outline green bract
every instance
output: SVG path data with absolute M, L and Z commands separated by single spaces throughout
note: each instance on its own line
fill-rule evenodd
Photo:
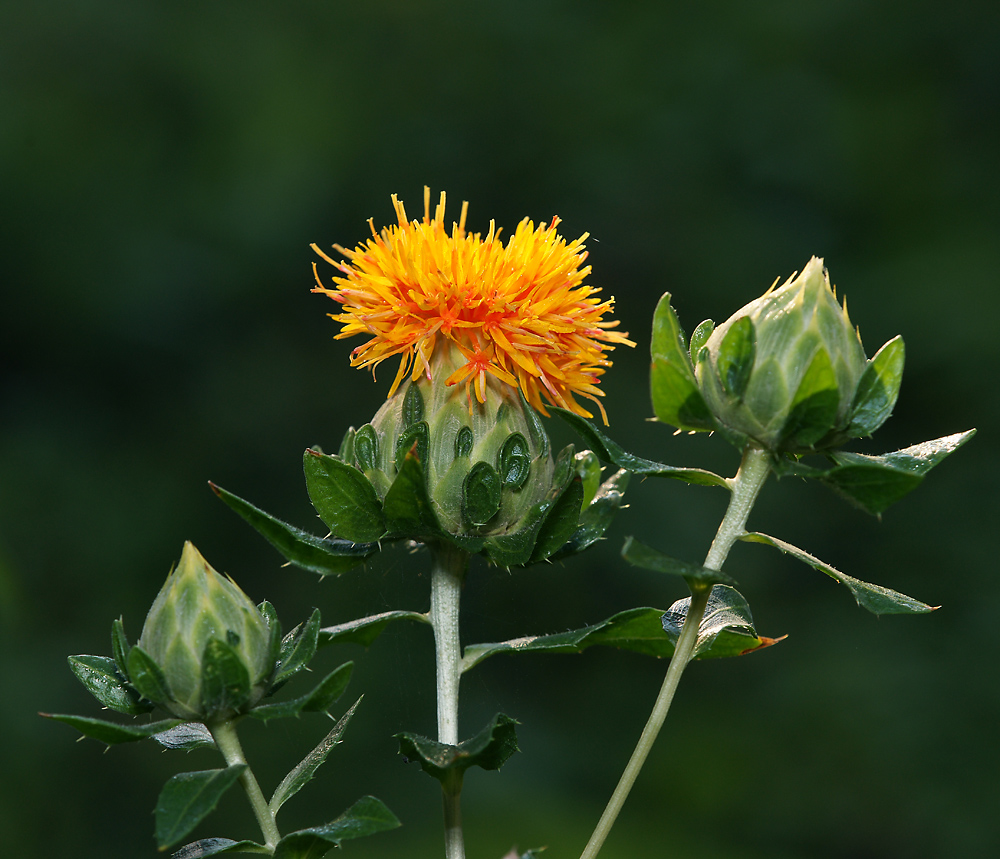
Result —
M 533 409 L 526 403 L 518 390 L 487 375 L 484 403 L 480 403 L 462 384 L 449 386 L 442 383 L 458 368 L 461 352 L 441 350 L 434 366 L 434 378 L 406 382 L 354 436 L 352 462 L 371 482 L 380 499 L 384 500 L 408 453 L 414 451 L 423 469 L 429 498 L 440 527 L 450 534 L 484 536 L 509 533 L 533 506 L 544 499 L 552 481 L 554 467 L 547 436 Z
M 180 718 L 203 720 L 226 718 L 250 708 L 266 693 L 276 662 L 271 630 L 263 615 L 235 583 L 216 572 L 189 541 L 176 568 L 171 572 L 148 613 L 139 641 L 127 656 L 129 681 L 147 698 Z
M 850 439 L 869 435 L 889 417 L 898 395 L 904 360 L 904 346 L 899 336 L 888 342 L 871 361 L 866 357 L 858 331 L 851 324 L 845 305 L 839 304 L 821 259 L 813 257 L 800 274 L 748 304 L 714 330 L 709 320 L 697 327 L 686 350 L 681 330 L 666 295 L 657 310 L 653 341 L 653 404 L 658 417 L 683 429 L 720 429 L 741 448 L 748 440 L 775 453 L 799 454 L 836 448 Z
M 347 432 L 336 456 L 311 448 L 304 453 L 303 464 L 309 498 L 330 534 L 318 538 L 271 516 L 245 500 L 213 485 L 213 490 L 293 564 L 323 575 L 338 574 L 359 564 L 390 540 L 415 541 L 431 546 L 452 546 L 508 568 L 561 558 L 587 548 L 602 537 L 620 506 L 630 473 L 624 466 L 601 482 L 601 466 L 594 454 L 567 446 L 553 458 L 547 436 L 536 413 L 517 389 L 487 375 L 483 404 L 465 385 L 444 383 L 459 365 L 461 355 L 440 349 L 432 359 L 430 376 L 406 382 L 378 411 L 370 423 Z

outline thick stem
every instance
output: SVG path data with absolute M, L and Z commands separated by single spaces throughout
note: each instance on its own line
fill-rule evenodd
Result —
M 691 602 L 662 686 L 636 747 L 600 820 L 580 859 L 595 859 L 610 831 L 651 749 L 667 715 L 682 674 L 694 654 L 698 633 L 711 589 L 706 586 L 692 588 Z M 732 495 L 724 518 L 713 541 L 703 566 L 720 571 L 733 544 L 744 532 L 745 524 L 758 494 L 770 471 L 769 455 L 764 451 L 749 446 L 744 452 L 739 472 L 728 482 Z
M 248 765 L 239 777 L 264 837 L 266 845 L 272 854 L 281 838 L 274 816 L 252 771 Z M 234 721 L 224 721 L 209 726 L 213 737 L 228 766 L 247 764 L 236 730 Z
M 433 548 L 430 619 L 434 631 L 436 660 L 438 741 L 450 745 L 458 745 L 458 718 L 461 651 L 459 628 L 460 594 L 469 558 L 468 554 L 454 547 L 441 545 Z M 456 773 L 454 777 L 442 783 L 445 826 L 446 859 L 465 859 L 464 842 L 461 824 L 460 795 L 462 784 L 461 773 Z

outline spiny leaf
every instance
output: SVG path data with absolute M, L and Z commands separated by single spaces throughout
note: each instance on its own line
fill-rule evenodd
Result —
M 749 532 L 740 537 L 742 541 L 761 543 L 778 549 L 824 573 L 848 588 L 860 606 L 876 615 L 891 614 L 921 614 L 931 612 L 936 608 L 893 590 L 859 580 L 841 572 L 804 551 L 779 539 L 758 532 Z

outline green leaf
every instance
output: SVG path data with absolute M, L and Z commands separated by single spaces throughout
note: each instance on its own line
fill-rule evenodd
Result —
M 43 717 L 64 723 L 74 728 L 85 736 L 98 740 L 108 745 L 113 745 L 145 739 L 168 730 L 182 724 L 184 720 L 170 719 L 134 725 L 116 723 L 94 718 L 64 714 L 40 713 Z
M 323 678 L 311 692 L 291 700 L 256 706 L 248 714 L 264 722 L 272 719 L 296 716 L 303 712 L 325 712 L 344 692 L 349 682 L 353 668 L 353 662 L 348 662 L 339 666 Z
M 692 333 L 689 343 L 688 352 L 692 365 L 698 365 L 699 354 L 706 344 L 714 329 L 714 322 L 710 319 L 706 319 L 697 326 Z
M 819 347 L 802 378 L 793 398 L 789 414 L 782 429 L 782 444 L 792 447 L 810 447 L 823 438 L 835 426 L 840 398 L 836 373 L 826 350 Z
M 272 674 L 276 674 L 280 666 L 279 662 L 281 655 L 282 633 L 282 626 L 278 618 L 277 613 L 270 601 L 265 600 L 259 604 L 258 608 L 268 627 L 269 635 L 269 644 L 268 648 L 269 658 L 274 667 Z M 274 677 L 268 679 L 273 683 Z
M 406 732 L 395 735 L 399 742 L 399 753 L 410 760 L 417 760 L 424 772 L 441 781 L 447 780 L 452 772 L 462 772 L 473 765 L 489 770 L 497 770 L 518 750 L 515 729 L 517 721 L 503 714 L 497 714 L 485 728 L 472 738 L 455 745 L 444 744 L 416 734 Z
M 175 844 L 183 838 L 214 809 L 222 795 L 236 782 L 242 772 L 247 768 L 244 763 L 221 769 L 178 774 L 167 782 L 160 794 L 155 811 L 155 835 L 159 848 L 163 850 Z
M 894 503 L 918 487 L 930 470 L 973 437 L 975 429 L 915 445 L 892 453 L 875 456 L 839 451 L 828 454 L 834 465 L 826 469 L 809 466 L 804 463 L 784 460 L 776 464 L 781 475 L 791 474 L 815 479 L 832 488 L 866 512 L 878 516 Z
M 901 336 L 897 336 L 885 344 L 869 362 L 859 382 L 852 405 L 852 417 L 848 432 L 852 437 L 869 436 L 888 419 L 896 403 L 901 383 L 905 360 L 905 347 Z
M 385 522 L 380 501 L 374 488 L 366 476 L 356 468 L 338 458 L 317 453 L 313 450 L 306 450 L 302 459 L 308 494 L 313 505 L 322 520 L 336 536 L 358 543 L 377 541 L 385 532 Z
M 243 853 L 271 855 L 270 850 L 265 846 L 249 840 L 237 841 L 225 838 L 206 838 L 186 845 L 179 850 L 171 854 L 171 859 L 200 859 L 224 853 Z
M 317 859 L 344 841 L 361 837 L 365 837 L 396 828 L 400 825 L 399 819 L 376 797 L 367 796 L 360 799 L 339 817 L 328 824 L 288 834 L 278 843 L 273 859 Z
M 353 426 L 347 428 L 347 430 L 343 436 L 336 455 L 343 461 L 350 462 L 354 461 L 354 449 L 356 432 Z M 321 454 L 325 453 L 319 445 L 313 445 L 309 448 Z
M 154 734 L 152 739 L 167 749 L 189 751 L 196 748 L 209 747 L 215 747 L 215 742 L 209 730 L 202 722 L 185 722 L 170 729 Z
M 366 543 L 360 544 L 336 538 L 320 538 L 281 521 L 220 487 L 209 483 L 214 493 L 253 527 L 280 553 L 291 563 L 304 569 L 322 575 L 338 575 L 359 565 L 378 548 L 378 543 Z
M 683 330 L 670 303 L 670 293 L 664 293 L 657 305 L 654 315 L 651 346 L 651 395 L 654 412 L 658 420 L 688 431 L 710 430 L 715 428 L 715 421 L 704 400 L 696 381 Z
M 761 533 L 750 532 L 743 535 L 740 539 L 747 542 L 755 542 L 771 546 L 794 557 L 846 586 L 855 598 L 859 606 L 877 615 L 892 614 L 921 614 L 931 612 L 937 608 L 926 604 L 896 591 L 856 579 L 839 571 L 804 551 L 788 543 Z
M 168 682 L 161 669 L 147 653 L 137 645 L 130 649 L 128 657 L 128 668 L 129 680 L 138 693 L 154 703 L 164 703 L 172 698 Z
M 601 486 L 601 480 L 602 468 L 599 457 L 591 450 L 583 450 L 575 454 L 576 471 L 583 483 L 583 497 L 581 506 L 584 510 L 593 500 Z
M 386 519 L 387 532 L 392 536 L 412 539 L 440 536 L 441 530 L 428 495 L 422 466 L 418 457 L 411 451 L 404 457 L 397 474 L 385 496 L 383 509 Z
M 580 515 L 578 526 L 564 545 L 551 556 L 554 561 L 584 550 L 603 537 L 622 504 L 624 492 L 628 484 L 631 473 L 625 469 L 620 469 L 603 483 L 590 504 Z
M 550 406 L 551 411 L 572 427 L 602 459 L 636 474 L 680 479 L 692 484 L 721 486 L 728 489 L 729 485 L 725 478 L 703 469 L 674 467 L 639 457 L 627 452 L 619 445 L 599 431 L 595 426 L 584 418 L 566 410 Z
M 715 585 L 709 595 L 705 613 L 700 624 L 693 657 L 702 659 L 742 655 L 775 643 L 778 639 L 765 639 L 757 636 L 748 604 L 742 595 L 733 588 L 723 585 Z M 690 607 L 691 598 L 687 597 L 674 603 L 662 616 L 662 626 L 672 643 L 676 644 Z
M 216 638 L 210 638 L 206 644 L 202 655 L 201 672 L 201 712 L 206 716 L 237 711 L 249 700 L 251 689 L 251 682 L 248 670 L 237 651 L 226 642 Z
M 402 610 L 384 612 L 374 615 L 323 628 L 319 632 L 319 644 L 324 645 L 332 643 L 353 643 L 368 647 L 384 630 L 389 623 L 402 619 L 418 621 L 429 625 L 430 621 L 426 614 Z
M 285 777 L 276 789 L 269 802 L 270 812 L 275 815 L 286 801 L 294 795 L 311 780 L 318 769 L 325 761 L 333 747 L 339 744 L 349 722 L 361 700 L 359 698 L 318 745 L 292 770 Z
M 756 335 L 753 323 L 749 316 L 743 316 L 732 323 L 720 342 L 716 362 L 716 366 L 723 389 L 731 396 L 738 399 L 742 398 L 750 379 L 755 359 Z
M 112 652 L 119 674 L 123 677 L 127 677 L 127 661 L 128 653 L 131 647 L 124 632 L 123 621 L 121 616 L 113 622 L 112 631 Z
M 531 564 L 548 558 L 564 546 L 576 531 L 580 517 L 584 489 L 582 481 L 578 478 L 572 480 L 552 503 L 535 539 L 534 547 L 530 559 Z
M 503 484 L 501 477 L 489 463 L 481 461 L 474 465 L 466 476 L 462 488 L 462 517 L 465 524 L 472 526 L 484 525 L 495 516 L 499 509 Z
M 306 668 L 316 652 L 321 620 L 320 609 L 314 609 L 308 621 L 295 627 L 282 641 L 278 660 L 279 666 L 274 679 L 275 684 L 282 683 Z
M 125 714 L 138 715 L 152 710 L 152 703 L 140 699 L 139 695 L 133 691 L 119 673 L 115 660 L 107 657 L 84 655 L 68 656 L 69 666 L 75 675 L 93 696 L 104 706 Z
M 630 536 L 626 539 L 620 554 L 630 564 L 640 568 L 684 577 L 687 582 L 703 585 L 719 583 L 733 584 L 734 580 L 725 573 L 675 559 L 664 554 L 658 550 L 648 546 Z

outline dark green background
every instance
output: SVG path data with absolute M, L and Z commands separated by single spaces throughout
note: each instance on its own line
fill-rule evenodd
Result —
M 908 368 L 896 414 L 866 450 L 883 451 L 978 425 L 980 435 L 878 523 L 814 486 L 790 480 L 768 486 L 750 525 L 798 544 L 845 571 L 945 607 L 930 617 L 874 619 L 828 579 L 761 546 L 738 546 L 729 562 L 764 634 L 790 636 L 778 647 L 744 659 L 695 665 L 603 857 L 609 859 L 993 856 L 998 846 L 996 611 L 997 238 L 1000 233 L 1000 9 L 994 0 L 955 2 L 410 2 L 133 2 L 37 0 L 0 6 L 0 179 L 3 305 L 0 317 L 0 638 L 3 656 L 0 852 L 12 856 L 154 856 L 151 812 L 162 781 L 175 772 L 217 765 L 209 753 L 159 753 L 150 743 L 108 751 L 36 716 L 38 710 L 100 714 L 65 666 L 67 653 L 109 653 L 113 617 L 137 637 L 146 610 L 186 538 L 257 599 L 271 598 L 288 627 L 318 605 L 329 623 L 388 608 L 427 608 L 426 556 L 392 550 L 363 571 L 322 583 L 291 568 L 207 491 L 209 478 L 299 525 L 318 528 L 301 482 L 300 453 L 310 443 L 333 448 L 348 425 L 367 421 L 392 380 L 347 369 L 351 342 L 332 342 L 331 301 L 311 294 L 311 243 L 352 245 L 390 218 L 393 191 L 419 216 L 423 184 L 448 191 L 452 215 L 469 199 L 471 229 L 560 216 L 568 238 L 588 230 L 593 275 L 640 346 L 617 350 L 605 383 L 612 435 L 646 457 L 734 472 L 739 457 L 719 439 L 677 437 L 647 419 L 648 327 L 657 296 L 669 289 L 688 332 L 705 316 L 720 321 L 815 254 L 824 256 L 870 352 L 899 332 L 907 340 Z M 470 857 L 497 859 L 512 845 L 549 845 L 553 859 L 578 855 L 642 726 L 665 666 L 635 655 L 595 650 L 580 656 L 498 657 L 465 678 L 462 733 L 472 734 L 497 709 L 519 718 L 522 752 L 500 773 L 471 773 L 464 805 Z M 579 627 L 636 604 L 667 605 L 684 594 L 682 583 L 625 567 L 616 553 L 629 532 L 685 560 L 701 560 L 726 502 L 722 491 L 653 480 L 638 485 L 605 544 L 581 559 L 512 574 L 475 565 L 467 590 L 462 632 L 467 642 Z M 348 736 L 316 781 L 281 813 L 285 829 L 328 820 L 364 792 L 381 796 L 404 820 L 404 829 L 347 846 L 352 857 L 439 857 L 438 787 L 394 754 L 393 731 L 434 731 L 430 637 L 425 628 L 399 626 L 370 648 L 321 653 L 320 667 L 357 659 L 352 693 L 366 696 Z M 328 728 L 321 716 L 243 732 L 267 792 Z M 256 828 L 236 790 L 197 835 L 254 836 Z

